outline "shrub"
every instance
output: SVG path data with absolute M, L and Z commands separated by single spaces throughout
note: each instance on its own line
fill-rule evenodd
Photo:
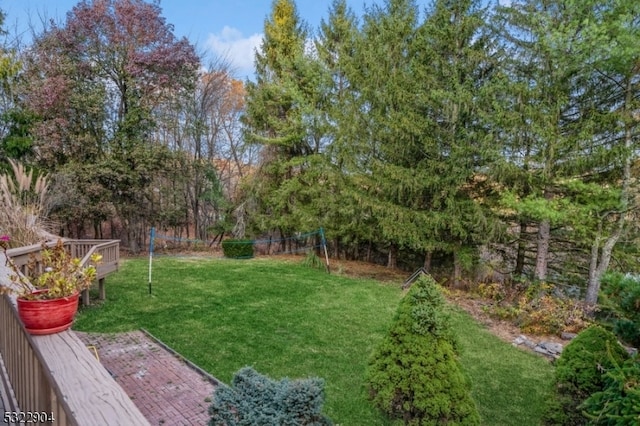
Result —
M 319 257 L 312 251 L 308 251 L 305 256 L 303 260 L 303 265 L 310 268 L 317 269 L 326 269 L 327 267 L 323 260 Z
M 540 335 L 545 334 L 554 334 L 558 335 L 562 332 L 580 332 L 588 326 L 588 308 L 584 302 L 568 298 L 562 298 L 549 294 L 542 294 L 532 299 L 522 298 L 520 304 L 519 325 L 524 332 Z
M 393 419 L 401 419 L 407 424 L 479 424 L 480 420 L 476 406 L 470 395 L 469 384 L 461 370 L 457 355 L 457 345 L 450 324 L 444 298 L 433 279 L 428 276 L 422 276 L 414 284 L 400 304 L 389 332 L 374 353 L 370 361 L 366 379 L 370 396 L 376 406 Z
M 223 252 L 225 257 L 230 258 L 239 259 L 252 258 L 254 255 L 254 244 L 252 240 L 247 240 L 229 239 L 222 242 L 222 246 Z
M 13 173 L 0 173 L 0 230 L 11 236 L 11 247 L 19 247 L 38 243 L 42 241 L 42 232 L 53 228 L 53 224 L 47 221 L 47 216 L 50 210 L 52 200 L 49 194 L 49 175 L 36 173 L 33 169 L 28 169 L 21 163 L 8 159 Z
M 613 273 L 609 273 L 603 278 L 600 299 L 601 310 L 599 314 L 599 318 L 610 326 L 622 341 L 635 346 L 640 346 L 640 278 L 629 274 Z
M 290 380 L 286 378 L 279 381 L 274 381 L 267 377 L 258 373 L 252 367 L 246 367 L 235 373 L 231 387 L 221 386 L 215 390 L 209 412 L 211 416 L 209 426 L 262 426 L 281 425 L 320 426 L 333 424 L 328 418 L 321 413 L 324 397 L 324 380 L 317 378 Z
M 584 330 L 566 346 L 556 364 L 553 393 L 548 405 L 545 417 L 545 424 L 576 425 L 586 424 L 586 420 L 578 406 L 594 393 L 600 391 L 604 388 L 604 372 L 612 368 L 615 363 L 619 363 L 628 358 L 627 352 L 618 342 L 615 335 L 601 327 L 593 325 Z
M 499 302 L 506 298 L 506 294 L 504 286 L 499 283 L 480 283 L 477 288 L 477 292 L 481 297 Z
M 552 284 L 544 282 L 532 282 L 523 288 L 521 284 L 508 289 L 498 283 L 478 286 L 478 291 L 481 296 L 498 302 L 483 309 L 490 315 L 499 319 L 512 321 L 525 332 L 538 335 L 553 334 L 558 335 L 562 332 L 578 333 L 589 325 L 590 308 L 583 301 L 560 295 L 557 287 Z
M 615 364 L 614 368 L 607 372 L 604 377 L 605 385 L 604 389 L 591 395 L 580 407 L 591 421 L 590 424 L 599 425 L 625 425 L 640 424 L 640 362 L 638 358 L 626 360 L 623 364 Z

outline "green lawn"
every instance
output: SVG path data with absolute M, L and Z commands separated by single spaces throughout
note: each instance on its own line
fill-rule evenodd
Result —
M 229 382 L 234 372 L 248 365 L 273 378 L 318 376 L 326 379 L 325 413 L 338 425 L 380 425 L 389 424 L 367 403 L 363 380 L 367 358 L 384 335 L 402 295 L 400 286 L 329 274 L 295 263 L 262 259 L 238 260 L 195 258 L 162 257 L 154 259 L 152 295 L 148 293 L 148 259 L 132 259 L 124 261 L 121 271 L 107 278 L 107 300 L 104 304 L 81 309 L 73 329 L 91 332 L 120 332 L 143 328 L 193 362 L 224 382 Z M 537 425 L 544 396 L 552 375 L 552 368 L 546 360 L 511 347 L 481 328 L 466 314 L 456 311 L 453 320 L 463 347 L 462 362 L 474 385 L 473 393 L 486 425 Z

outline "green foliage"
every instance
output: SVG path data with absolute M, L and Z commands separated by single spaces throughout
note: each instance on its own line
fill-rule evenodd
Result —
M 605 323 L 611 326 L 620 339 L 634 346 L 640 346 L 640 279 L 636 276 L 619 273 L 611 273 L 604 276 L 602 290 L 600 296 L 600 301 L 601 307 L 598 313 L 600 319 Z
M 231 387 L 219 386 L 213 394 L 213 400 L 208 412 L 211 416 L 209 426 L 259 426 L 286 425 L 315 426 L 329 425 L 333 423 L 321 413 L 324 400 L 324 380 L 317 378 L 290 380 L 286 378 L 276 382 L 258 373 L 252 367 L 245 367 L 237 372 L 234 376 Z
M 586 419 L 578 407 L 593 393 L 600 391 L 604 388 L 604 373 L 614 366 L 628 358 L 627 352 L 618 342 L 615 335 L 601 327 L 594 325 L 583 331 L 566 346 L 556 364 L 556 370 L 554 380 L 553 398 L 549 403 L 545 417 L 546 424 L 577 425 L 586 424 Z
M 284 237 L 295 230 L 308 227 L 310 222 L 317 219 L 318 206 L 312 205 L 323 197 L 316 194 L 318 181 L 327 181 L 323 178 L 317 179 L 318 169 L 318 158 L 324 133 L 325 113 L 318 108 L 324 97 L 322 91 L 324 76 L 316 59 L 309 55 L 305 46 L 308 34 L 305 23 L 299 19 L 295 2 L 291 0 L 273 0 L 270 16 L 265 21 L 263 42 L 256 54 L 256 82 L 246 82 L 246 109 L 243 117 L 243 137 L 247 143 L 263 145 L 263 163 L 249 184 L 252 199 L 251 225 L 261 232 L 277 229 Z M 308 169 L 315 169 L 312 176 L 306 175 Z
M 252 258 L 254 255 L 254 244 L 253 240 L 235 239 L 230 239 L 222 241 L 222 247 L 225 257 L 230 258 L 239 259 Z
M 432 278 L 423 276 L 414 284 L 409 292 L 401 302 L 388 335 L 378 347 L 370 360 L 366 378 L 371 398 L 377 407 L 393 419 L 401 419 L 407 424 L 423 425 L 432 424 L 479 424 L 480 420 L 475 404 L 469 393 L 469 384 L 461 369 L 457 356 L 456 343 L 451 328 L 444 298 Z
M 5 112 L 0 118 L 8 127 L 8 132 L 0 142 L 0 154 L 10 158 L 21 160 L 32 154 L 33 139 L 31 133 L 31 129 L 36 118 L 31 112 L 17 108 Z
M 589 425 L 625 426 L 640 423 L 640 359 L 636 358 L 625 360 L 622 364 L 613 362 L 614 368 L 605 373 L 605 386 L 603 390 L 594 393 L 579 407 L 590 420 Z
M 326 265 L 323 260 L 312 251 L 308 251 L 305 256 L 303 263 L 305 266 L 318 269 L 325 269 Z

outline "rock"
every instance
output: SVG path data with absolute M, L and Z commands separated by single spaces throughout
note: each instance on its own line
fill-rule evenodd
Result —
M 532 341 L 525 336 L 524 335 L 520 335 L 512 342 L 514 346 L 518 346 L 523 345 L 529 348 L 529 349 L 533 349 L 536 345 L 535 342 Z
M 551 342 L 547 342 L 543 341 L 538 344 L 539 345 L 537 346 L 542 348 L 551 354 L 561 354 L 563 350 L 563 345 L 559 343 Z
M 549 356 L 551 355 L 545 348 L 540 346 L 536 346 L 533 350 L 537 353 L 543 354 L 544 355 Z
M 523 345 L 537 353 L 553 359 L 558 359 L 563 349 L 563 345 L 559 343 L 544 341 L 536 343 L 525 336 L 521 335 L 514 339 L 512 343 L 514 346 L 518 346 Z
M 517 346 L 522 344 L 527 340 L 525 336 L 521 335 L 514 339 L 513 344 Z
M 577 334 L 576 333 L 562 332 L 561 334 L 561 338 L 564 340 L 571 340 L 577 336 Z

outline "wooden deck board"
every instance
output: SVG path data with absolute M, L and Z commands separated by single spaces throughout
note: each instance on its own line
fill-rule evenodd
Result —
M 57 334 L 42 336 L 34 336 L 34 341 L 47 363 L 46 367 L 54 379 L 60 393 L 74 413 L 74 417 L 78 424 L 83 425 L 98 424 L 121 425 L 149 425 L 149 423 L 123 390 L 113 379 L 109 373 L 98 361 L 90 351 L 72 331 L 65 331 Z

